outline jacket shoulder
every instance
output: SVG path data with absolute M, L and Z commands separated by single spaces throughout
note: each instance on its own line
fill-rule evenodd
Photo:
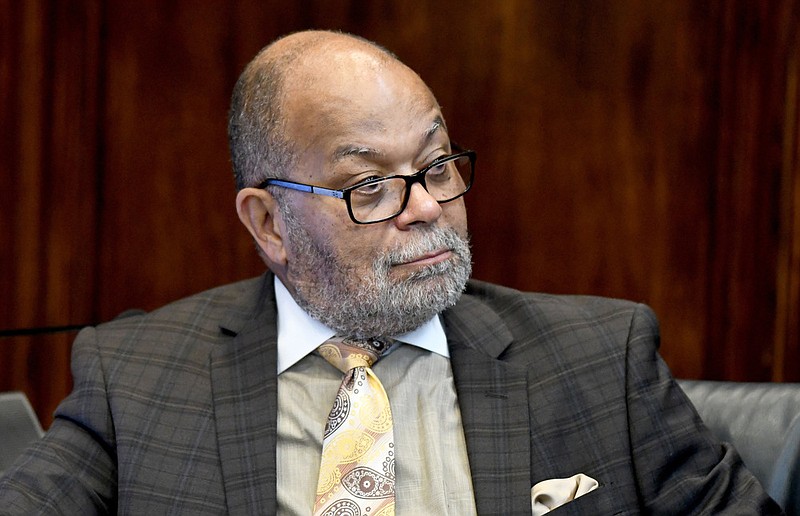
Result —
M 132 345 L 142 351 L 165 346 L 165 351 L 182 343 L 191 342 L 192 347 L 203 347 L 202 343 L 213 344 L 223 336 L 225 325 L 232 320 L 252 318 L 262 304 L 267 279 L 263 276 L 241 281 L 207 290 L 170 303 L 150 312 L 139 310 L 127 310 L 113 320 L 99 325 L 88 330 L 94 332 L 95 340 L 100 348 L 125 348 L 130 350 Z
M 505 319 L 511 317 L 535 317 L 538 322 L 562 323 L 577 320 L 597 320 L 606 318 L 615 314 L 619 316 L 629 316 L 637 311 L 652 313 L 646 305 L 627 300 L 587 295 L 561 295 L 530 292 L 525 292 L 511 288 L 477 280 L 470 280 L 465 291 L 465 295 L 493 310 L 497 311 Z
M 473 328 L 478 324 L 491 327 L 490 333 L 494 335 L 507 335 L 509 345 L 503 354 L 506 359 L 530 357 L 522 362 L 528 362 L 532 359 L 551 361 L 554 355 L 569 360 L 585 360 L 590 355 L 609 355 L 624 356 L 629 344 L 640 343 L 656 349 L 659 343 L 657 319 L 650 308 L 643 304 L 625 300 L 586 295 L 559 295 L 525 292 L 484 282 L 471 280 L 465 292 L 463 298 L 457 306 L 455 323 Z M 477 336 L 484 330 L 474 330 Z

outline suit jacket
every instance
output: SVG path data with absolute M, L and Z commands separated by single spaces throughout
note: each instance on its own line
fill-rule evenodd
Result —
M 552 514 L 706 514 L 726 509 L 738 515 L 780 512 L 729 446 L 714 441 L 657 354 L 657 323 L 651 311 L 642 305 L 608 299 L 528 294 L 472 280 L 458 304 L 443 315 L 479 514 L 531 514 L 530 487 L 538 481 L 583 473 L 599 480 L 600 488 L 555 510 Z M 24 514 L 53 510 L 69 514 L 111 513 L 130 514 L 274 514 L 276 510 L 276 308 L 271 274 L 201 293 L 145 315 L 129 317 L 80 332 L 73 349 L 74 392 L 60 405 L 46 437 L 25 454 L 0 482 L 0 511 Z

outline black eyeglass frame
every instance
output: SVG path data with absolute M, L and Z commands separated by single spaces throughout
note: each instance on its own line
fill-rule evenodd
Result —
M 476 152 L 471 150 L 464 150 L 453 154 L 447 155 L 436 159 L 418 171 L 413 174 L 407 175 L 400 174 L 370 179 L 342 189 L 333 189 L 320 186 L 273 178 L 267 179 L 256 187 L 263 190 L 269 186 L 277 186 L 303 192 L 343 199 L 346 203 L 349 216 L 354 223 L 363 225 L 383 222 L 392 219 L 404 211 L 407 206 L 410 195 L 411 187 L 416 183 L 421 184 L 424 189 L 428 191 L 425 181 L 425 177 L 428 171 L 437 166 L 467 156 L 470 161 L 470 174 L 469 181 L 464 190 L 454 197 L 436 201 L 440 204 L 450 202 L 461 197 L 469 191 L 474 183 Z M 366 222 L 360 221 L 354 215 L 350 199 L 352 191 L 371 184 L 398 178 L 405 180 L 405 188 L 404 197 L 400 207 L 394 214 L 380 219 Z

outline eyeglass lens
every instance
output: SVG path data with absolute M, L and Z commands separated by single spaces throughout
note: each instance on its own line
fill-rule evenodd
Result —
M 409 183 L 402 177 L 395 177 L 373 182 L 353 190 L 350 195 L 350 204 L 353 215 L 359 222 L 370 222 L 392 217 L 396 215 L 402 211 Z M 455 156 L 451 160 L 446 160 L 426 170 L 424 180 L 424 185 L 429 194 L 440 203 L 450 201 L 464 194 L 470 185 L 471 175 L 471 161 L 469 156 Z

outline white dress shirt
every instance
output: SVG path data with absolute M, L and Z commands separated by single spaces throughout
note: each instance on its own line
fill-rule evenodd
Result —
M 278 375 L 289 368 L 326 341 L 335 335 L 335 331 L 310 316 L 297 304 L 280 279 L 275 276 L 275 292 L 278 309 Z M 416 346 L 449 358 L 449 352 L 445 334 L 439 316 L 435 316 L 414 331 L 393 337 L 399 341 Z

